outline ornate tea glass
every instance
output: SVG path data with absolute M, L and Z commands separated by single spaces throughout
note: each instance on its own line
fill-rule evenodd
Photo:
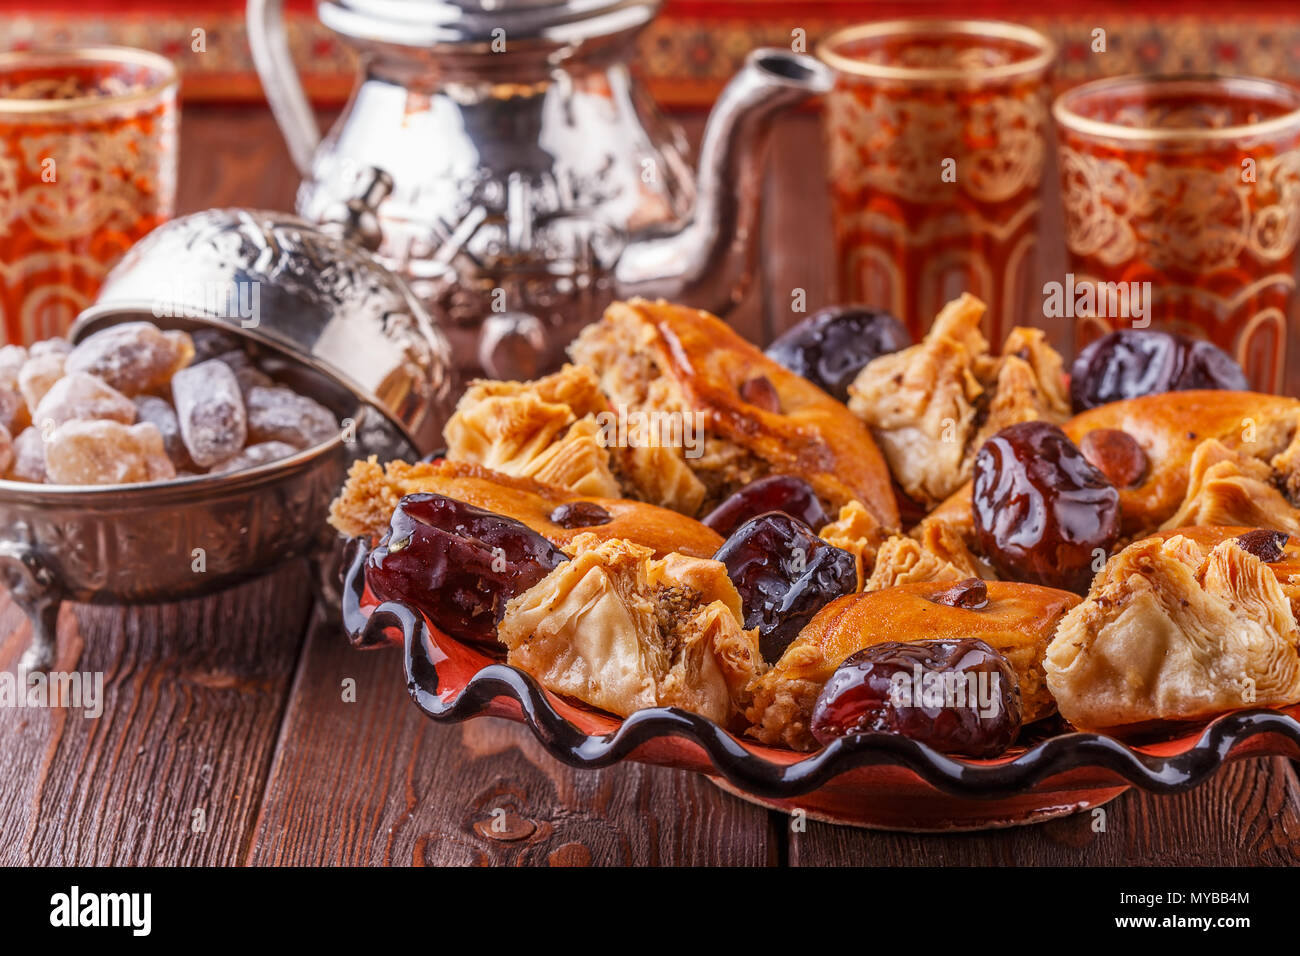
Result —
M 1067 244 L 1074 288 L 1096 304 L 1075 314 L 1076 348 L 1118 326 L 1150 324 L 1208 339 L 1238 359 L 1255 389 L 1295 393 L 1300 387 L 1300 335 L 1296 331 L 1296 251 L 1300 238 L 1300 90 L 1258 78 L 1191 76 L 1155 77 L 1132 76 L 1090 82 L 1060 95 L 1055 104 Z M 1105 314 L 1102 303 L 1145 288 L 1122 283 L 1150 283 L 1150 304 L 1141 316 Z
M 909 20 L 862 24 L 831 34 L 818 48 L 818 56 L 837 72 L 825 113 L 840 298 L 888 308 L 905 321 L 915 338 L 921 336 L 943 304 L 966 290 L 988 303 L 984 331 L 997 342 L 1038 303 L 1036 250 L 1041 181 L 1047 148 L 1048 92 L 1044 81 L 1054 57 L 1053 43 L 1034 30 L 1001 22 Z
M 92 302 L 104 276 L 132 244 L 174 213 L 177 157 L 176 70 L 167 58 L 138 50 L 105 47 L 74 50 L 0 53 L 0 342 L 23 344 L 65 333 L 79 312 Z

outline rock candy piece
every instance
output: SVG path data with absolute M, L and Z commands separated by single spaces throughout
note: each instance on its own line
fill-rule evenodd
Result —
M 273 379 L 259 368 L 251 364 L 245 367 L 235 370 L 236 377 L 245 396 L 253 387 L 271 387 L 275 384 Z
M 224 362 L 213 359 L 181 370 L 172 378 L 172 393 L 184 443 L 194 463 L 203 468 L 209 468 L 237 454 L 244 446 L 247 434 L 247 418 L 242 394 L 234 372 Z
M 163 438 L 164 447 L 168 456 L 179 471 L 191 467 L 192 463 L 181 434 L 179 419 L 172 405 L 164 399 L 153 395 L 140 395 L 133 400 L 136 407 L 138 421 L 150 423 L 157 427 Z
M 339 430 L 339 424 L 333 413 L 315 400 L 284 387 L 252 387 L 245 396 L 248 416 L 249 441 L 255 443 L 274 441 L 284 442 L 299 448 L 310 447 L 335 436 Z
M 54 354 L 65 356 L 70 353 L 73 347 L 69 341 L 60 336 L 34 343 L 28 348 L 28 358 L 34 358 Z
M 0 424 L 12 433 L 21 430 L 29 421 L 27 406 L 20 391 L 15 387 L 11 388 L 0 384 Z
M 31 482 L 45 482 L 46 476 L 44 442 L 39 429 L 29 426 L 18 434 L 13 441 L 14 459 L 10 475 L 13 479 Z
M 212 328 L 200 328 L 190 333 L 195 351 L 193 362 L 197 364 L 208 359 L 220 357 L 224 354 L 234 351 L 242 351 L 240 339 L 235 335 L 220 329 Z
M 4 427 L 0 425 L 0 474 L 4 474 L 9 472 L 15 458 L 14 442 L 11 433 Z
M 6 345 L 0 348 L 0 385 L 8 385 L 15 388 L 18 372 L 29 356 L 28 350 L 22 346 L 14 345 Z
M 262 443 L 250 445 L 239 454 L 211 469 L 210 474 L 225 474 L 252 468 L 276 460 L 288 457 L 297 453 L 298 449 L 288 443 L 277 441 L 270 441 Z
M 6 345 L 0 348 L 0 424 L 7 428 L 14 434 L 25 424 L 26 407 L 18 386 L 18 373 L 28 357 L 28 351 L 20 345 Z
M 35 409 L 41 400 L 50 389 L 64 374 L 65 355 L 56 351 L 44 351 L 38 354 L 31 354 L 20 370 L 18 376 L 18 386 L 28 409 Z
M 269 387 L 275 384 L 268 375 L 255 365 L 244 350 L 235 350 L 230 352 L 222 354 L 219 359 L 229 365 L 234 372 L 246 399 L 249 391 L 254 387 Z
M 93 334 L 76 345 L 66 360 L 67 373 L 80 372 L 96 375 L 125 395 L 131 396 L 163 386 L 178 370 L 186 366 L 194 355 L 194 346 L 187 332 L 163 331 L 149 322 L 129 322 L 111 326 Z
M 46 431 L 70 421 L 106 419 L 126 425 L 134 423 L 137 411 L 131 400 L 95 376 L 84 373 L 73 373 L 66 375 L 53 384 L 41 399 L 31 416 L 32 424 Z
M 58 427 L 45 444 L 45 462 L 48 480 L 52 483 L 75 485 L 108 485 L 169 479 L 175 477 L 175 468 L 165 452 L 161 433 L 153 424 L 124 425 L 116 421 L 100 420 L 96 421 L 70 421 Z

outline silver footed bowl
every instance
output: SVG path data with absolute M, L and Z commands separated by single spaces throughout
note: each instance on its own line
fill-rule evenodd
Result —
M 165 328 L 217 327 L 251 340 L 275 378 L 329 407 L 343 424 L 338 435 L 292 456 L 239 472 L 115 486 L 65 486 L 0 480 L 0 578 L 32 623 L 33 639 L 19 670 L 48 669 L 53 663 L 57 613 L 60 602 L 135 603 L 173 600 L 207 593 L 264 572 L 286 560 L 305 555 L 325 564 L 334 546 L 323 520 L 350 461 L 370 454 L 409 458 L 430 450 L 451 410 L 453 383 L 445 338 L 403 284 L 365 251 L 286 214 L 235 210 L 210 210 L 164 224 L 135 246 L 109 276 L 97 302 L 82 314 L 69 336 L 75 342 L 109 324 L 144 319 Z

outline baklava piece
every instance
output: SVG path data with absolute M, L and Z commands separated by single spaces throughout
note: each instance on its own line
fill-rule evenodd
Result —
M 987 439 L 1005 427 L 1027 421 L 1045 420 L 1056 423 L 1063 422 L 1069 415 L 1070 407 L 1062 357 L 1048 344 L 1045 334 L 1040 330 L 1016 326 L 1008 335 L 994 373 L 992 386 L 981 396 L 986 402 L 981 409 L 982 423 L 967 452 L 973 456 Z
M 747 688 L 762 668 L 755 631 L 742 629 L 740 598 L 720 563 L 673 554 L 657 560 L 649 549 L 622 540 L 602 540 L 581 534 L 566 549 L 572 557 L 535 585 L 510 601 L 498 626 L 498 638 L 508 649 L 507 662 L 533 675 L 546 689 L 623 717 L 647 707 L 674 705 L 726 726 L 748 702 Z
M 993 578 L 991 571 L 971 553 L 959 536 L 941 525 L 932 525 L 920 537 L 893 536 L 880 547 L 871 573 L 864 583 L 863 590 L 868 591 L 882 590 L 900 585 L 927 582 L 953 582 L 970 578 Z
M 1061 357 L 1050 348 L 1041 332 L 1018 327 L 1010 333 L 1000 356 L 993 356 L 979 326 L 986 306 L 974 296 L 965 294 L 943 307 L 922 343 L 875 359 L 862 370 L 850 388 L 849 408 L 871 428 L 899 485 L 908 496 L 928 509 L 947 498 L 970 477 L 973 456 L 987 436 L 1008 425 L 1038 419 L 1063 422 L 1069 410 Z
M 1243 526 L 1190 526 L 1158 532 L 1150 537 L 1165 540 L 1179 535 L 1195 542 L 1207 553 L 1222 542 L 1239 539 L 1245 540 L 1249 550 L 1266 563 L 1273 572 L 1292 607 L 1293 616 L 1300 622 L 1300 538 L 1274 529 Z
M 878 590 L 900 584 L 928 581 L 953 581 L 970 577 L 991 580 L 997 578 L 991 567 L 974 549 L 975 535 L 971 513 L 970 484 L 968 483 L 952 497 L 918 524 L 908 535 L 890 535 L 873 523 L 859 504 L 853 502 L 841 509 L 839 517 L 821 530 L 820 537 L 832 544 L 855 555 L 859 576 L 859 590 Z
M 1209 439 L 1197 446 L 1190 460 L 1187 492 L 1178 511 L 1162 525 L 1165 530 L 1195 525 L 1223 525 L 1278 529 L 1291 533 L 1300 533 L 1300 513 L 1278 488 L 1279 483 L 1286 488 L 1288 476 L 1281 476 L 1265 461 L 1226 446 L 1216 439 Z
M 561 371 L 536 381 L 522 382 L 478 380 L 470 385 L 444 429 L 447 459 L 477 464 L 507 475 L 530 478 L 581 494 L 617 498 L 622 493 L 611 468 L 609 453 L 604 444 L 599 416 L 607 406 L 591 370 L 567 365 Z
M 703 311 L 657 302 L 637 300 L 610 305 L 601 321 L 586 328 L 570 347 L 571 359 L 594 370 L 613 408 L 636 419 L 681 420 L 679 431 L 701 429 L 694 446 L 682 441 L 656 448 L 630 448 L 620 457 L 622 474 L 637 497 L 694 515 L 709 509 L 754 480 L 772 474 L 791 474 L 807 480 L 827 508 L 837 510 L 855 499 L 886 529 L 898 528 L 898 516 L 887 467 L 868 430 L 845 407 L 811 383 L 770 360 L 719 319 Z
M 421 492 L 433 492 L 522 522 L 562 549 L 580 534 L 589 533 L 600 539 L 622 538 L 651 549 L 657 558 L 673 552 L 704 558 L 711 557 L 721 546 L 724 539 L 703 524 L 672 511 L 639 502 L 583 495 L 528 479 L 500 474 L 478 465 L 442 460 L 430 463 L 390 462 L 382 468 L 374 457 L 353 463 L 344 487 L 331 506 L 329 522 L 344 535 L 377 538 L 387 530 L 392 513 L 403 496 Z
M 984 305 L 972 296 L 964 295 L 941 310 L 924 341 L 899 352 L 884 355 L 867 364 L 850 387 L 849 408 L 870 427 L 904 493 L 928 506 L 948 496 L 970 473 L 963 468 L 967 444 L 975 429 L 976 403 L 983 391 L 978 374 L 987 360 L 988 344 L 979 330 Z
M 1225 524 L 1254 524 L 1258 521 L 1233 518 L 1232 511 L 1242 512 L 1240 504 L 1214 503 L 1214 493 L 1236 494 L 1224 481 L 1262 479 L 1263 471 L 1244 462 L 1254 458 L 1269 470 L 1267 482 L 1284 491 L 1297 481 L 1293 461 L 1300 452 L 1295 445 L 1300 417 L 1300 401 L 1285 397 L 1238 391 L 1194 390 L 1149 395 L 1104 405 L 1080 413 L 1061 427 L 1084 452 L 1091 432 L 1120 432 L 1133 439 L 1145 459 L 1145 468 L 1130 481 L 1115 483 L 1120 493 L 1122 537 L 1131 540 L 1150 534 L 1184 510 L 1188 517 L 1175 520 Z M 1231 460 L 1236 463 L 1214 470 L 1218 463 Z M 1216 442 L 1197 455 L 1198 450 L 1209 440 Z M 1198 487 L 1189 491 L 1195 470 Z
M 1026 723 L 1051 714 L 1054 706 L 1043 677 L 1042 656 L 1062 616 L 1080 600 L 1073 594 L 1033 585 L 992 581 L 985 584 L 987 601 L 978 607 L 956 607 L 936 601 L 952 586 L 950 582 L 910 584 L 842 597 L 823 608 L 772 668 L 753 683 L 753 702 L 745 713 L 752 725 L 748 733 L 765 744 L 783 744 L 804 752 L 817 746 L 808 726 L 813 706 L 824 684 L 840 664 L 856 651 L 885 642 L 978 638 L 1003 655 L 1017 673 Z
M 819 536 L 828 543 L 853 555 L 856 563 L 858 587 L 860 591 L 876 563 L 878 549 L 891 537 L 859 501 L 851 501 L 841 508 L 836 519 L 820 528 Z
M 1251 551 L 1250 539 L 1233 538 L 1208 548 L 1190 536 L 1177 535 L 1139 540 L 1111 559 L 1094 581 L 1086 600 L 1065 616 L 1047 652 L 1046 678 L 1063 717 L 1079 729 L 1125 733 L 1203 719 L 1240 708 L 1286 706 L 1300 701 L 1300 637 L 1290 604 L 1273 570 Z

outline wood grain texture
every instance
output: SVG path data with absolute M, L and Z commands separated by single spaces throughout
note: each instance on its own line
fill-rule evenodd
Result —
M 773 863 L 777 850 L 767 812 L 724 795 L 701 777 L 630 763 L 599 772 L 579 771 L 553 760 L 522 726 L 487 717 L 458 725 L 438 725 L 420 715 L 405 693 L 400 654 L 387 650 L 359 652 L 347 645 L 336 623 L 319 621 L 308 638 L 247 863 L 255 865 L 732 865 Z M 344 701 L 344 680 L 355 681 L 355 701 Z
M 212 207 L 235 206 L 284 210 L 292 210 L 299 177 L 272 116 L 266 110 L 231 108 L 186 108 L 181 119 L 177 208 L 178 216 Z M 318 114 L 318 120 L 324 130 L 332 122 L 333 114 Z
M 264 786 L 311 599 L 306 566 L 296 561 L 271 575 L 202 599 L 132 608 L 65 606 L 61 614 L 56 671 L 103 674 L 103 714 L 95 719 L 68 708 L 0 709 L 0 864 L 121 865 L 221 864 L 238 860 L 247 844 Z M 0 668 L 12 671 L 31 637 L 28 625 L 6 596 L 0 618 Z
M 835 303 L 836 268 L 834 264 L 830 196 L 825 183 L 823 142 L 818 115 L 809 111 L 793 114 L 775 128 L 771 142 L 762 236 L 762 255 L 764 287 L 763 345 L 819 308 Z M 803 291 L 804 312 L 793 310 L 795 290 Z
M 1163 798 L 1133 789 L 1104 806 L 1104 831 L 1094 831 L 1098 819 L 1089 811 L 1035 825 L 984 832 L 937 835 L 877 832 L 810 822 L 805 833 L 790 833 L 790 864 L 796 866 L 883 865 L 975 866 L 979 865 L 1110 866 L 1294 866 L 1300 863 L 1300 784 L 1289 761 L 1279 758 L 1238 762 L 1225 768 L 1210 782 L 1188 793 Z

